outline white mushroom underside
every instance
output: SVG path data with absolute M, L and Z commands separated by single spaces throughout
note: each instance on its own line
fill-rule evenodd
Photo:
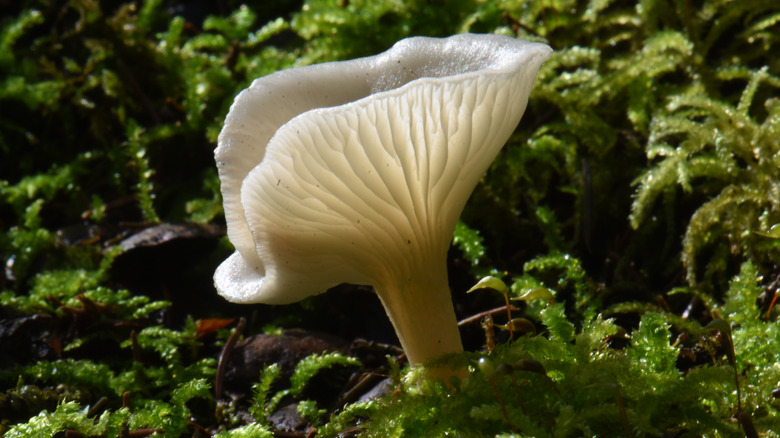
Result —
M 243 183 L 241 198 L 260 259 L 266 261 L 264 291 L 283 291 L 284 301 L 295 301 L 340 283 L 374 284 L 418 274 L 412 271 L 432 266 L 445 255 L 456 220 L 474 186 L 514 128 L 515 113 L 525 108 L 510 108 L 507 101 L 513 93 L 499 85 L 512 85 L 493 81 L 483 86 L 442 83 L 427 83 L 406 92 L 358 102 L 339 111 L 315 110 L 284 125 L 270 143 L 263 163 L 252 170 Z
M 268 142 L 261 161 L 242 178 L 232 175 L 231 171 L 249 166 L 238 159 L 254 128 L 242 125 L 251 122 L 229 117 L 232 128 L 223 130 L 217 155 L 223 187 L 230 237 L 238 250 L 218 270 L 214 277 L 219 292 L 231 301 L 279 304 L 297 301 L 343 282 L 378 286 L 405 283 L 435 266 L 439 268 L 445 258 L 454 226 L 469 195 L 515 127 L 524 110 L 538 65 L 549 55 L 548 47 L 489 35 L 487 39 L 492 45 L 516 44 L 529 53 L 520 56 L 508 49 L 505 55 L 523 59 L 511 61 L 479 55 L 476 62 L 467 50 L 457 56 L 472 60 L 459 65 L 471 73 L 423 79 L 343 105 L 306 111 L 283 124 Z M 446 68 L 429 67 L 417 57 L 401 73 L 449 74 Z M 374 79 L 373 89 L 394 85 L 393 80 L 405 83 L 410 78 L 380 75 Z M 394 64 L 391 55 L 365 62 L 362 68 L 381 63 Z M 474 72 L 486 64 L 499 63 L 499 69 Z M 252 238 L 236 244 L 234 237 L 250 233 Z M 511 62 L 533 64 L 528 69 L 519 69 Z M 230 113 L 245 112 L 237 101 Z M 232 189 L 240 181 L 240 191 Z

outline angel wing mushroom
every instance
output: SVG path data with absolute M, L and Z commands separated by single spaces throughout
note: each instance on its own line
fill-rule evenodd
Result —
M 447 280 L 446 256 L 456 222 L 471 192 L 515 128 L 523 114 L 539 67 L 552 53 L 548 46 L 497 35 L 464 34 L 442 39 L 419 37 L 402 40 L 384 53 L 366 58 L 289 69 L 260 78 L 237 96 L 226 119 L 215 154 L 220 178 L 229 238 L 237 250 L 217 268 L 214 278 L 217 291 L 231 302 L 281 304 L 295 302 L 344 282 L 373 286 L 387 312 L 411 364 L 425 363 L 444 354 L 463 351 Z

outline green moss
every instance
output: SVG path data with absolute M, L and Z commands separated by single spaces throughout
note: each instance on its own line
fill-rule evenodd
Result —
M 743 436 L 731 419 L 737 408 L 732 367 L 723 355 L 713 358 L 713 363 L 684 373 L 675 365 L 681 350 L 672 344 L 669 326 L 662 314 L 650 312 L 644 314 L 625 351 L 609 348 L 605 341 L 617 331 L 612 321 L 599 319 L 588 322 L 577 334 L 567 320 L 559 304 L 545 309 L 542 321 L 548 332 L 547 337 L 523 337 L 488 354 L 467 354 L 473 370 L 470 376 L 459 383 L 457 392 L 449 393 L 441 386 L 401 386 L 394 394 L 370 405 L 358 405 L 354 409 L 367 411 L 373 420 L 364 429 L 365 436 L 383 436 L 383 431 L 390 431 L 390 436 L 426 436 L 456 431 L 466 435 L 497 435 L 509 429 L 533 436 L 587 435 L 631 436 L 660 433 L 679 426 L 694 436 L 711 433 L 721 436 Z M 778 359 L 774 330 L 766 331 L 767 323 L 755 318 L 763 327 L 736 326 L 733 331 L 738 361 L 750 361 L 750 368 L 740 368 L 743 406 L 762 430 L 773 430 L 780 420 L 776 409 L 760 408 L 758 385 L 745 383 L 777 379 L 774 364 Z M 747 264 L 740 275 L 731 282 L 733 290 L 754 286 L 758 278 L 754 269 Z M 728 299 L 724 308 L 738 308 L 743 315 L 742 297 L 735 293 Z M 754 349 L 773 353 L 757 358 L 752 354 Z M 751 337 L 750 347 L 741 340 Z M 529 367 L 529 359 L 541 364 Z
M 704 96 L 701 91 L 672 97 L 665 113 L 653 119 L 648 147 L 648 158 L 658 162 L 643 175 L 633 208 L 632 222 L 637 227 L 646 216 L 656 198 L 671 186 L 678 186 L 685 192 L 700 191 L 711 196 L 692 216 L 686 231 L 683 252 L 683 261 L 688 268 L 688 282 L 694 286 L 697 281 L 697 257 L 705 246 L 730 245 L 730 253 L 743 252 L 753 260 L 772 259 L 774 254 L 755 241 L 766 239 L 755 232 L 767 232 L 778 220 L 778 206 L 771 194 L 778 190 L 775 186 L 778 176 L 777 153 L 780 147 L 776 133 L 778 129 L 773 100 L 767 100 L 765 106 L 767 111 L 761 124 L 750 115 L 756 90 L 762 83 L 775 88 L 780 87 L 780 80 L 763 70 L 749 73 L 747 85 L 736 107 Z M 707 280 L 711 280 L 716 273 L 709 269 L 705 273 Z M 725 260 L 710 261 L 715 266 L 724 266 Z M 717 257 L 729 257 L 728 253 L 715 250 Z

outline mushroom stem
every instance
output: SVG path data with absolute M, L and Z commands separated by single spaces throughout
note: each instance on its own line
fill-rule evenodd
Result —
M 446 269 L 431 269 L 423 275 L 417 275 L 412 278 L 407 278 L 405 282 L 392 287 L 378 288 L 376 290 L 411 365 L 426 364 L 447 354 L 463 352 L 462 344 L 446 275 Z M 443 380 L 447 385 L 451 376 L 463 377 L 463 370 L 456 370 L 445 364 L 431 367 L 426 370 L 426 376 Z

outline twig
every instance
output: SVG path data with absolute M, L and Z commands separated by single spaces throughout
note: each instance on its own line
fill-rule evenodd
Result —
M 232 351 L 234 346 L 244 329 L 246 321 L 244 317 L 241 317 L 233 332 L 226 342 L 224 347 L 220 355 L 219 363 L 217 368 L 215 380 L 215 399 L 218 400 L 222 398 L 223 389 L 222 387 L 222 383 L 229 355 Z
M 141 350 L 140 346 L 137 339 L 137 333 L 135 330 L 131 330 L 130 335 L 132 350 L 132 357 L 134 362 L 142 363 L 143 362 Z
M 500 307 L 482 312 L 464 319 L 458 322 L 458 326 L 462 326 L 474 323 L 479 321 L 483 318 L 489 315 L 492 316 L 496 314 L 502 313 L 507 311 L 507 306 L 505 305 Z M 520 310 L 516 307 L 510 305 L 508 309 L 510 311 L 515 311 Z
M 360 395 L 363 395 L 381 380 L 388 376 L 372 372 L 362 374 L 356 383 L 348 390 L 344 394 L 339 401 L 339 405 L 342 406 L 358 399 Z
M 108 398 L 106 397 L 101 397 L 96 401 L 94 405 L 90 407 L 86 415 L 88 417 L 92 417 L 98 414 L 102 409 L 108 402 Z

